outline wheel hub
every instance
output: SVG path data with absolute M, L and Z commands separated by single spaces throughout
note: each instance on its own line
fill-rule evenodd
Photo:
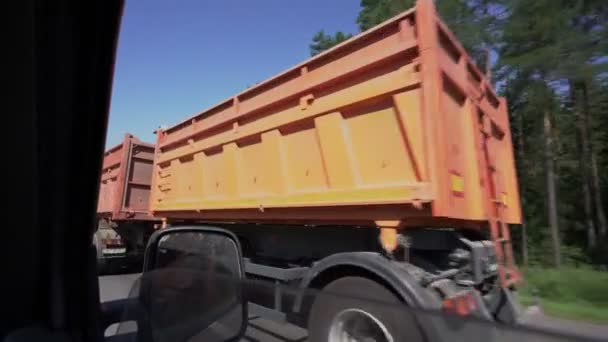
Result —
M 351 308 L 342 311 L 334 318 L 330 327 L 329 336 L 329 341 L 334 342 L 346 342 L 350 341 L 365 342 L 393 342 L 393 338 L 384 324 L 372 315 L 360 309 Z

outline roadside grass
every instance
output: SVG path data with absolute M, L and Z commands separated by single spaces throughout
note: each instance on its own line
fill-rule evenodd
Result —
M 530 267 L 523 270 L 525 278 L 523 285 L 519 289 L 519 297 L 523 306 L 535 305 L 538 298 L 540 306 L 547 315 L 604 324 L 608 324 L 608 272 L 593 270 L 589 268 L 566 268 L 558 269 L 534 267 Z

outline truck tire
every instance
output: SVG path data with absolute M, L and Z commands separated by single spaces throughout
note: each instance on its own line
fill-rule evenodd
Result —
M 309 340 L 314 342 L 363 340 L 378 341 L 423 341 L 422 337 L 414 317 L 399 298 L 382 285 L 370 279 L 359 277 L 346 277 L 334 281 L 325 287 L 315 300 L 312 306 L 308 320 Z
M 108 274 L 108 267 L 105 260 L 100 258 L 98 258 L 97 261 L 97 267 L 98 275 L 104 275 Z
M 100 241 L 99 242 L 99 237 L 97 231 L 94 234 L 93 243 L 96 249 L 97 269 L 97 271 L 99 275 L 103 275 L 107 273 L 107 268 L 106 261 L 102 256 L 102 245 Z

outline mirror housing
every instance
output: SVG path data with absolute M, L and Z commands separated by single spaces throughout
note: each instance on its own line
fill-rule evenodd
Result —
M 145 252 L 143 272 L 139 295 L 140 300 L 148 312 L 145 324 L 149 329 L 149 336 L 139 336 L 145 340 L 151 340 L 158 342 L 196 337 L 211 341 L 232 341 L 240 339 L 244 334 L 247 324 L 247 305 L 242 284 L 245 276 L 241 248 L 237 237 L 227 230 L 213 227 L 199 226 L 163 229 L 155 232 L 150 238 Z

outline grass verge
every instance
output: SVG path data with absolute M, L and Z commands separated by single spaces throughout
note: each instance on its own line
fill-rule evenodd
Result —
M 540 302 L 540 306 L 547 315 L 604 324 L 608 324 L 608 272 L 597 271 L 586 268 L 572 268 L 552 269 L 532 267 L 524 269 L 525 279 L 524 284 L 520 288 L 519 294 L 522 305 L 527 306 L 535 304 L 535 297 Z

